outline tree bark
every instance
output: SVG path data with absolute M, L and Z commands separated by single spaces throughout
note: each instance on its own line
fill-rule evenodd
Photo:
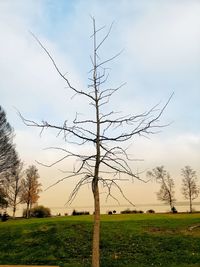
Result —
M 100 265 L 100 254 L 99 250 L 100 238 L 100 203 L 99 194 L 98 183 L 97 183 L 94 189 L 94 205 L 95 209 L 94 214 L 94 218 L 93 235 L 92 252 L 92 267 L 99 267 Z
M 27 220 L 29 217 L 29 201 L 27 204 L 26 215 Z
M 15 192 L 13 204 L 13 218 L 15 218 L 16 209 L 17 203 L 17 193 L 18 195 L 17 189 L 17 185 L 18 187 L 17 182 L 16 183 Z
M 190 213 L 192 213 L 192 198 L 191 191 L 190 190 L 189 195 L 190 209 Z
M 100 148 L 100 128 L 99 107 L 100 109 L 99 102 L 98 90 L 97 81 L 97 56 L 96 35 L 96 31 L 95 22 L 93 19 L 94 35 L 94 39 L 93 37 L 94 45 L 94 55 L 93 62 L 94 66 L 93 75 L 93 85 L 95 96 L 96 121 L 96 159 L 94 173 L 94 177 L 92 183 L 92 187 L 94 199 L 94 208 L 95 212 L 94 217 L 93 236 L 92 257 L 92 267 L 99 267 L 100 265 L 100 253 L 99 249 L 100 239 L 100 206 L 99 189 L 98 184 L 99 178 L 100 156 L 101 155 Z
M 16 204 L 14 204 L 13 209 L 13 218 L 15 218 L 16 206 Z

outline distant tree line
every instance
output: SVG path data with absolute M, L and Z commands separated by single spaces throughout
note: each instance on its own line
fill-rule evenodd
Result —
M 124 210 L 119 213 L 124 214 L 133 214 L 140 213 L 144 213 L 144 211 L 140 210 L 133 209 L 135 210 L 133 210 L 127 209 Z
M 173 212 L 176 211 L 175 206 L 174 208 L 176 202 L 175 195 L 175 187 L 174 180 L 170 175 L 164 168 L 164 166 L 160 166 L 155 168 L 147 173 L 148 176 L 155 179 L 160 185 L 160 189 L 157 193 L 157 199 L 161 201 L 170 206 L 170 208 Z M 194 199 L 198 197 L 200 190 L 200 186 L 199 188 L 198 181 L 196 171 L 195 171 L 189 166 L 185 166 L 181 171 L 182 180 L 182 184 L 181 191 L 183 195 L 186 200 L 189 200 L 189 210 L 191 214 L 193 210 L 192 204 Z
M 34 165 L 30 166 L 25 170 L 23 170 L 23 164 L 20 160 L 13 142 L 14 133 L 13 129 L 7 121 L 5 112 L 0 105 L 0 209 L 4 210 L 8 208 L 12 208 L 13 212 L 13 217 L 15 217 L 16 210 L 18 204 L 26 204 L 26 217 L 28 218 L 30 215 L 30 211 L 32 208 L 33 204 L 36 204 L 39 198 L 39 194 L 41 191 L 41 184 L 38 182 L 39 176 L 37 168 Z
M 174 180 L 170 175 L 170 173 L 165 170 L 164 166 L 159 166 L 150 171 L 147 172 L 147 176 L 152 179 L 153 178 L 156 182 L 160 184 L 160 190 L 155 194 L 157 194 L 157 198 L 158 200 L 163 202 L 168 205 L 169 205 L 170 209 L 173 213 L 177 213 L 177 211 L 175 207 L 176 200 L 175 195 L 175 185 Z M 193 200 L 194 200 L 198 197 L 200 192 L 200 188 L 198 184 L 198 181 L 196 171 L 195 171 L 189 166 L 185 166 L 181 171 L 182 181 L 181 192 L 183 195 L 185 199 L 189 201 L 189 212 L 192 213 L 193 211 Z M 135 210 L 126 209 L 122 211 L 119 213 L 124 214 L 128 214 L 143 213 L 143 211 L 134 209 Z M 152 209 L 146 211 L 146 213 L 154 213 L 156 212 Z M 110 211 L 108 213 L 109 215 L 114 214 L 112 213 L 114 212 Z
M 124 210 L 123 210 L 119 213 L 124 214 L 139 214 L 137 213 L 142 214 L 145 212 L 142 210 L 138 210 L 134 209 L 135 210 L 126 209 Z M 150 209 L 146 211 L 146 213 L 154 213 L 156 212 L 152 209 Z M 112 214 L 111 212 L 110 214 Z
M 16 168 L 13 168 L 11 172 L 5 173 L 4 181 L 2 183 L 0 189 L 0 208 L 2 209 L 11 208 L 13 212 L 12 216 L 15 217 L 16 209 L 19 204 L 26 204 L 26 218 L 30 218 L 30 213 L 35 203 L 36 205 L 39 198 L 39 194 L 41 191 L 41 185 L 38 180 L 39 176 L 37 168 L 33 165 L 29 166 L 26 170 L 23 170 L 23 166 L 21 162 Z

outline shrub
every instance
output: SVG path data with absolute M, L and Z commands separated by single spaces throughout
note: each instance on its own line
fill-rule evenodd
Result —
M 145 213 L 141 210 L 135 210 L 137 209 L 133 210 L 128 209 L 121 211 L 121 214 L 132 214 L 141 213 Z
M 171 208 L 171 212 L 174 213 L 178 213 L 175 207 L 174 206 Z
M 0 216 L 2 222 L 4 222 L 8 220 L 9 216 L 5 211 L 3 214 L 3 215 Z
M 42 206 L 37 206 L 30 210 L 32 211 L 30 213 L 31 217 L 33 217 L 42 218 L 51 216 L 51 212 L 49 208 L 47 207 L 45 207 L 41 205 Z
M 72 213 L 72 216 L 81 215 L 88 215 L 91 214 L 87 211 L 77 211 L 74 209 Z
M 147 213 L 155 213 L 155 210 L 151 209 L 150 209 L 145 212 Z
M 51 212 L 49 208 L 47 207 L 45 207 L 41 205 L 39 206 L 37 206 L 31 209 L 30 212 L 30 217 L 41 218 L 47 217 L 51 216 Z M 26 210 L 27 209 L 23 210 L 23 217 L 26 217 Z
M 130 209 L 126 209 L 126 210 L 121 211 L 121 214 L 130 214 L 131 212 L 131 210 Z

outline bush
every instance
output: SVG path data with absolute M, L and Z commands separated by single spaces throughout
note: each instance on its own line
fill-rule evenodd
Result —
M 47 207 L 45 207 L 41 205 L 39 206 L 37 206 L 31 209 L 30 212 L 30 217 L 41 218 L 47 217 L 51 216 L 51 212 L 49 208 Z M 23 210 L 23 217 L 26 217 L 26 210 L 27 209 Z
M 9 216 L 5 211 L 2 216 L 2 213 L 0 217 L 2 222 L 4 222 L 8 220 L 9 218 Z
M 132 214 L 141 213 L 145 213 L 141 210 L 135 210 L 137 209 L 133 210 L 128 209 L 121 211 L 121 214 Z
M 174 206 L 171 208 L 171 212 L 174 213 L 178 213 L 175 207 Z
M 112 210 L 114 211 L 107 211 L 108 216 L 109 215 L 113 215 L 116 214 L 116 210 Z
M 130 214 L 131 212 L 131 210 L 129 209 L 127 209 L 120 212 L 122 214 Z
M 155 210 L 151 209 L 150 209 L 145 212 L 147 213 L 155 213 Z
M 88 215 L 91 214 L 87 211 L 77 211 L 74 209 L 72 213 L 72 216 L 81 215 Z

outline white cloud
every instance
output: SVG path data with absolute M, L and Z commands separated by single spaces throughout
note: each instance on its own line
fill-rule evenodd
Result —
M 8 113 L 8 119 L 14 127 L 19 127 L 20 123 L 20 119 L 16 115 L 13 106 L 22 112 L 24 116 L 30 119 L 39 120 L 57 121 L 62 124 L 65 119 L 73 119 L 78 106 L 84 106 L 80 98 L 76 97 L 76 99 L 73 103 L 71 100 L 72 93 L 65 88 L 66 84 L 61 78 L 56 71 L 48 57 L 42 49 L 28 32 L 31 26 L 31 20 L 35 13 L 35 5 L 33 11 L 28 9 L 28 13 L 25 19 L 21 19 L 21 13 L 18 14 L 18 10 L 9 12 L 8 9 L 4 10 L 8 16 L 2 16 L 0 35 L 0 69 L 2 77 L 0 84 L 2 100 L 1 103 Z M 79 88 L 83 88 L 81 78 L 77 73 L 73 64 L 68 57 L 62 53 L 54 42 L 48 40 L 43 36 L 39 36 L 42 42 L 48 49 L 56 60 L 57 64 L 64 73 L 68 71 L 71 83 Z M 27 19 L 29 13 L 31 19 Z
M 199 37 L 200 19 L 199 15 L 200 9 L 200 3 L 191 1 L 189 2 L 182 1 L 176 2 L 171 2 L 169 1 L 159 5 L 153 6 L 155 8 L 146 9 L 144 13 L 133 27 L 129 27 L 126 32 L 127 46 L 129 50 L 133 54 L 133 58 L 136 60 L 140 67 L 148 69 L 150 71 L 155 70 L 158 72 L 166 71 L 171 72 L 183 70 L 189 70 L 194 67 L 198 67 L 197 58 L 200 58 L 200 35 Z
M 145 160 L 139 165 L 140 169 L 144 166 L 149 169 L 159 166 L 164 165 L 169 172 L 176 178 L 180 178 L 180 169 L 187 165 L 189 165 L 193 168 L 200 173 L 199 165 L 200 155 L 199 157 L 200 142 L 200 138 L 199 134 L 196 135 L 192 133 L 188 133 L 179 135 L 167 136 L 162 133 L 162 134 L 155 136 L 150 139 L 137 138 L 135 142 L 132 146 L 132 154 L 134 151 L 134 155 Z

